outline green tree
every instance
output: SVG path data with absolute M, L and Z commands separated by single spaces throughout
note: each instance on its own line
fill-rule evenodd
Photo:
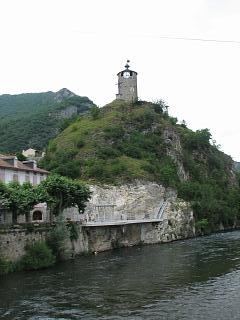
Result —
M 184 139 L 184 143 L 188 150 L 201 150 L 208 149 L 210 145 L 211 134 L 208 128 L 205 129 L 195 131 L 197 132 L 190 131 L 190 130 L 185 133 Z
M 49 235 L 47 241 L 48 246 L 50 247 L 53 253 L 56 257 L 58 262 L 59 261 L 64 260 L 69 257 L 70 257 L 71 252 L 68 250 L 67 245 L 67 241 L 69 241 L 69 239 L 73 239 L 71 237 L 71 233 L 70 229 L 63 216 L 63 215 L 59 214 L 61 215 L 57 216 L 55 225 L 51 230 Z
M 22 152 L 17 152 L 16 155 L 18 160 L 21 161 L 26 161 L 27 159 L 28 158 L 21 153 Z
M 26 215 L 26 221 L 29 221 L 30 212 L 36 204 L 40 202 L 41 196 L 36 187 L 33 186 L 29 183 L 24 183 L 21 185 L 17 182 L 11 182 L 5 185 L 1 184 L 0 187 L 0 198 L 3 206 L 9 209 L 12 213 L 12 219 L 13 223 L 17 223 L 17 215 Z
M 45 198 L 51 213 L 57 216 L 62 213 L 65 208 L 76 206 L 78 207 L 79 212 L 83 212 L 85 208 L 86 204 L 90 197 L 90 191 L 88 187 L 79 181 L 70 179 L 56 174 L 51 175 L 38 186 L 39 194 L 44 198 Z

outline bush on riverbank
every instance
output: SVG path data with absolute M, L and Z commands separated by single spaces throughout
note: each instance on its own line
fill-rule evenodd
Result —
M 42 241 L 26 246 L 26 253 L 22 259 L 20 263 L 22 269 L 27 270 L 35 270 L 45 268 L 54 265 L 56 261 L 56 257 L 53 254 L 51 249 L 47 246 L 46 242 Z
M 67 242 L 71 240 L 71 234 L 68 226 L 64 220 L 62 215 L 61 215 L 57 217 L 56 224 L 51 230 L 49 236 L 47 240 L 47 244 L 51 249 L 56 258 L 57 262 L 58 261 L 66 260 L 70 255 L 70 253 L 67 249 Z
M 13 271 L 13 264 L 9 261 L 3 257 L 0 257 L 0 276 L 8 273 L 12 271 Z

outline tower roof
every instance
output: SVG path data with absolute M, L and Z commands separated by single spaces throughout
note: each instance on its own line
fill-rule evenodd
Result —
M 118 75 L 121 73 L 126 71 L 133 72 L 137 75 L 137 72 L 129 69 L 130 67 L 129 63 L 130 61 L 131 60 L 127 60 L 127 62 L 125 66 L 125 69 L 119 72 L 118 72 L 117 76 Z

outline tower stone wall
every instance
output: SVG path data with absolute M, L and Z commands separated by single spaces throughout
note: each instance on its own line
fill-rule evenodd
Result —
M 138 100 L 137 83 L 137 72 L 130 70 L 128 64 L 126 64 L 125 69 L 117 74 L 118 78 L 118 94 L 116 95 L 116 99 L 121 100 L 123 100 L 127 102 L 135 102 Z

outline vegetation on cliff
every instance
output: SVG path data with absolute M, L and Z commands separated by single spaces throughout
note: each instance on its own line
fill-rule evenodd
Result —
M 61 114 L 61 111 L 73 106 L 77 108 L 78 113 L 86 112 L 89 108 L 93 106 L 93 102 L 86 97 L 82 97 L 75 95 L 67 89 L 62 89 L 56 93 L 52 92 L 19 94 L 17 95 L 7 95 L 9 94 L 0 95 L 0 134 L 1 138 L 0 145 L 0 152 L 14 153 L 30 147 L 42 150 L 47 144 L 49 140 L 56 136 L 59 131 L 67 125 L 69 124 L 69 119 L 64 120 L 64 118 Z M 71 119 L 71 114 L 69 116 Z
M 240 216 L 240 198 L 239 186 L 232 159 L 217 148 L 211 140 L 211 135 L 208 129 L 199 130 L 195 132 L 187 128 L 185 123 L 177 124 L 177 119 L 168 115 L 166 106 L 162 100 L 156 103 L 139 102 L 134 105 L 119 101 L 114 102 L 100 109 L 93 108 L 90 115 L 79 118 L 49 143 L 46 156 L 41 165 L 49 170 L 63 175 L 81 179 L 90 183 L 100 183 L 117 184 L 139 180 L 155 181 L 178 190 L 180 197 L 192 203 L 198 223 L 203 227 L 213 227 L 220 223 L 231 226 Z

